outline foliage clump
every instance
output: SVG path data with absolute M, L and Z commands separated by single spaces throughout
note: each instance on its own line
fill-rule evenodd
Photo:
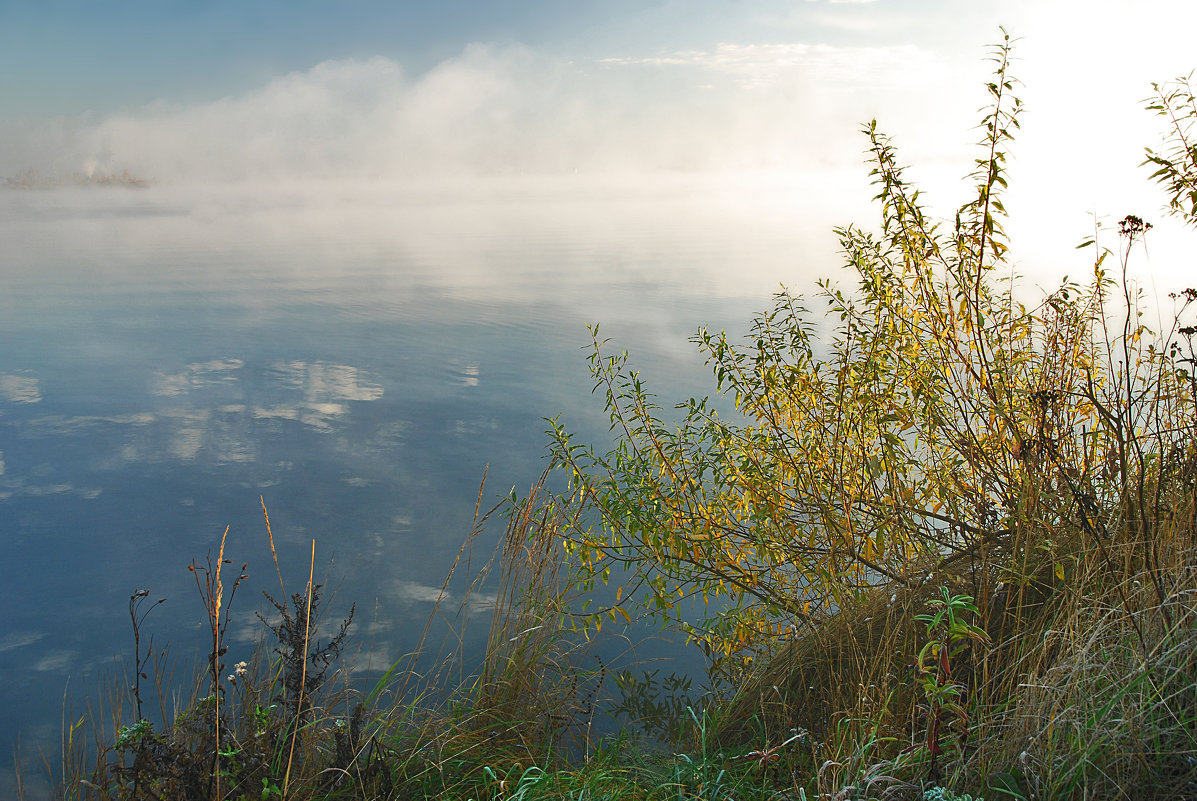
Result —
M 109 753 L 101 754 L 98 769 L 83 783 L 101 799 L 188 799 L 249 797 L 282 798 L 291 778 L 292 769 L 309 760 L 333 769 L 333 779 L 354 763 L 360 778 L 384 779 L 374 755 L 360 743 L 361 715 L 356 712 L 334 725 L 333 741 L 336 745 L 332 760 L 297 747 L 306 735 L 329 724 L 314 725 L 313 714 L 319 703 L 328 701 L 325 674 L 338 657 L 352 618 L 352 609 L 334 637 L 323 645 L 311 638 L 320 614 L 320 586 L 309 584 L 307 592 L 293 594 L 294 612 L 275 602 L 281 621 L 267 626 L 277 639 L 277 662 L 272 666 L 259 658 L 234 664 L 232 673 L 222 676 L 228 614 L 219 567 L 225 563 L 223 537 L 216 567 L 209 562 L 196 570 L 205 580 L 197 579 L 215 637 L 205 684 L 208 691 L 180 710 L 171 722 L 158 730 L 143 716 L 139 690 L 134 690 L 136 722 L 120 727 Z M 343 763 L 348 748 L 361 751 L 363 759 Z M 147 592 L 140 589 L 130 602 L 131 613 Z M 135 641 L 146 616 L 134 617 Z M 138 652 L 136 689 L 140 687 L 142 661 Z M 243 571 L 232 586 L 228 601 L 246 575 Z
M 820 739 L 812 763 L 844 774 L 845 751 L 872 753 L 890 777 L 940 774 L 942 764 L 988 773 L 1041 759 L 1090 767 L 1052 787 L 1067 794 L 1082 786 L 1097 787 L 1106 766 L 1156 762 L 1161 750 L 1189 755 L 1174 788 L 1196 778 L 1197 741 L 1161 718 L 1167 737 L 1125 759 L 1114 751 L 1076 761 L 1076 746 L 1055 737 L 1047 756 L 995 747 L 1015 740 L 1011 711 L 1030 701 L 1027 687 L 1062 665 L 1054 638 L 1085 620 L 1153 666 L 1190 632 L 1197 524 L 1197 395 L 1191 314 L 1197 290 L 1175 293 L 1175 312 L 1153 331 L 1129 276 L 1132 257 L 1152 225 L 1128 214 L 1113 233 L 1089 239 L 1091 276 L 1029 304 L 1020 293 L 1004 227 L 1007 154 L 1023 111 L 1009 69 L 1010 39 L 996 48 L 969 200 L 947 221 L 934 220 L 876 122 L 865 126 L 882 223 L 877 233 L 851 226 L 837 230 L 854 291 L 828 280 L 819 283 L 820 317 L 808 301 L 783 291 L 742 342 L 702 329 L 695 340 L 738 414 L 720 417 L 708 399 L 683 401 L 667 414 L 623 353 L 609 356 L 595 329 L 591 366 L 616 438 L 609 451 L 577 443 L 560 421 L 553 421 L 553 457 L 569 474 L 572 492 L 601 511 L 601 521 L 572 535 L 568 544 L 585 579 L 621 583 L 608 617 L 633 607 L 681 626 L 709 653 L 714 673 L 730 678 L 735 696 L 725 710 L 724 734 L 781 737 L 795 723 Z M 1172 208 L 1193 223 L 1197 207 L 1183 204 L 1197 171 L 1189 130 L 1197 111 L 1186 83 L 1149 106 L 1172 121 L 1171 150 L 1148 156 L 1172 196 Z M 942 592 L 942 603 L 964 598 L 977 613 L 955 631 L 920 630 L 921 612 Z M 1155 680 L 1177 690 L 1197 673 L 1170 663 Z M 686 598 L 701 598 L 709 612 L 702 621 L 688 616 Z M 1146 780 L 1141 772 L 1121 774 L 1136 787 Z M 1142 701 L 1164 715 L 1159 695 Z

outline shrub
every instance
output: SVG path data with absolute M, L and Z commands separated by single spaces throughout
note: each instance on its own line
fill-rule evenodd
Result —
M 1034 787 L 1046 797 L 1078 797 L 1098 786 L 1118 792 L 1190 792 L 1197 763 L 1186 689 L 1197 679 L 1188 653 L 1197 533 L 1197 384 L 1190 315 L 1197 289 L 1174 293 L 1175 312 L 1158 331 L 1148 328 L 1129 265 L 1152 226 L 1133 213 L 1081 245 L 1093 253 L 1091 276 L 1030 303 L 1020 292 L 1004 227 L 1007 153 L 1021 116 L 1007 36 L 996 49 L 969 200 L 949 221 L 933 220 L 876 121 L 864 127 L 881 216 L 878 233 L 851 226 L 837 230 L 854 289 L 820 280 L 815 304 L 783 291 L 742 342 L 702 329 L 694 339 L 737 414 L 721 417 L 709 399 L 689 399 L 665 411 L 639 374 L 593 330 L 592 373 L 609 415 L 615 445 L 605 450 L 577 442 L 560 420 L 552 420 L 553 454 L 575 493 L 602 514 L 589 528 L 570 531 L 567 545 L 586 581 L 619 581 L 614 606 L 595 613 L 594 624 L 633 605 L 682 627 L 707 650 L 715 674 L 733 679 L 735 697 L 723 709 L 722 735 L 779 741 L 795 726 L 809 732 L 819 791 L 837 797 L 852 787 L 911 792 L 919 775 L 1002 779 L 1002 789 Z M 1160 88 L 1149 107 L 1170 121 L 1169 145 L 1147 155 L 1177 214 L 1197 225 L 1197 149 L 1189 136 L 1197 111 L 1187 80 Z M 968 648 L 956 650 L 951 632 L 928 631 L 918 614 L 937 593 L 975 603 Z M 707 602 L 705 620 L 687 620 L 686 598 Z M 949 658 L 930 663 L 927 646 Z
M 590 578 L 606 578 L 620 564 L 648 591 L 641 600 L 651 611 L 669 617 L 682 597 L 727 598 L 706 625 L 691 631 L 717 655 L 733 655 L 811 628 L 873 587 L 913 588 L 946 571 L 970 577 L 972 595 L 984 610 L 1005 587 L 1010 606 L 1067 571 L 1070 557 L 1104 542 L 1116 530 L 1132 530 L 1148 575 L 1162 599 L 1167 591 L 1154 543 L 1169 480 L 1193 468 L 1194 393 L 1191 374 L 1178 348 L 1178 329 L 1153 333 L 1142 322 L 1135 293 L 1125 280 L 1129 256 L 1151 225 L 1132 215 L 1120 222 L 1118 252 L 1098 251 L 1088 285 L 1067 283 L 1033 307 L 1017 299 L 1003 226 L 1006 152 L 1020 121 L 1007 40 L 994 51 L 995 70 L 972 182 L 976 193 L 948 224 L 931 220 L 876 122 L 865 127 L 882 216 L 880 236 L 852 226 L 838 230 L 847 266 L 859 279 L 854 294 L 827 280 L 818 285 L 832 326 L 826 343 L 804 300 L 783 292 L 771 310 L 756 317 L 745 344 L 702 329 L 695 340 L 707 356 L 720 392 L 730 394 L 742 420 L 724 420 L 705 398 L 676 405 L 680 420 L 672 425 L 624 354 L 608 356 L 595 328 L 592 369 L 618 439 L 609 452 L 577 444 L 559 421 L 553 421 L 554 457 L 569 473 L 574 491 L 602 511 L 602 522 L 569 543 Z

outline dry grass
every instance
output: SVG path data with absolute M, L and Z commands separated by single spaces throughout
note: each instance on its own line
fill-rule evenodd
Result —
M 85 715 L 64 719 L 61 754 L 43 761 L 53 799 L 325 798 L 432 797 L 468 791 L 488 779 L 483 769 L 492 764 L 545 763 L 566 749 L 589 745 L 587 734 L 602 670 L 582 668 L 585 639 L 568 637 L 568 610 L 573 589 L 562 546 L 561 528 L 576 524 L 580 510 L 547 493 L 543 475 L 524 500 L 481 510 L 481 487 L 473 524 L 414 651 L 401 660 L 370 689 L 354 688 L 343 665 L 334 670 L 348 619 L 337 636 L 325 643 L 315 642 L 321 596 L 310 572 L 303 592 L 287 597 L 280 573 L 279 622 L 264 621 L 275 646 L 263 641 L 247 664 L 224 665 L 224 633 L 229 621 L 230 586 L 221 573 L 227 540 L 222 535 L 218 560 L 193 566 L 212 634 L 211 650 L 189 691 L 172 698 L 173 672 L 166 654 L 150 649 L 143 660 L 139 644 L 136 671 L 152 668 L 143 685 L 156 688 L 161 722 L 140 721 L 142 684 L 126 676 L 110 692 L 91 697 Z M 471 613 L 493 596 L 490 628 L 480 666 L 472 670 L 463 649 Z M 509 514 L 503 536 L 493 554 L 475 569 L 473 551 L 500 510 Z M 468 588 L 454 610 L 443 608 L 457 570 L 465 571 Z M 438 619 L 451 622 L 443 644 L 435 653 L 429 645 Z M 22 774 L 17 790 L 23 798 L 31 788 Z M 273 554 L 273 533 L 263 506 Z
M 1098 547 L 1080 530 L 1032 563 L 1022 588 L 1003 584 L 979 610 L 977 621 L 993 635 L 992 644 L 954 663 L 953 679 L 965 689 L 970 719 L 943 745 L 948 759 L 942 785 L 1003 797 L 1054 799 L 1197 797 L 1197 529 L 1192 521 L 1197 502 L 1191 483 L 1179 480 L 1165 496 L 1168 513 L 1160 516 L 1150 543 L 1118 532 Z M 923 738 L 928 712 L 914 664 L 927 632 L 914 619 L 939 583 L 961 592 L 975 592 L 977 576 L 961 569 L 922 586 L 874 589 L 794 640 L 782 644 L 757 667 L 720 714 L 719 735 L 723 744 L 780 742 L 793 729 L 810 734 L 801 742 L 811 789 L 829 798 L 867 791 L 880 797 L 909 798 L 929 782 Z M 1147 565 L 1166 579 L 1162 602 Z M 1055 576 L 1055 564 L 1068 564 L 1063 580 Z
M 1197 795 L 1197 532 L 1191 523 L 1195 500 L 1190 488 L 1173 498 L 1178 514 L 1171 515 L 1155 530 L 1152 543 L 1129 540 L 1109 542 L 1106 555 L 1092 548 L 1045 608 L 1040 620 L 1027 622 L 1006 648 L 1007 669 L 997 674 L 987 693 L 989 705 L 977 749 L 958 762 L 962 774 L 985 775 L 1003 770 L 1019 772 L 1038 798 L 1182 798 Z M 1160 573 L 1168 578 L 1162 602 L 1147 575 L 1142 554 L 1150 547 L 1158 557 Z

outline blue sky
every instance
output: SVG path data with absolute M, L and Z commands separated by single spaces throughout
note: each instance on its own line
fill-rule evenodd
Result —
M 699 0 L 444 0 L 437 2 L 358 0 L 257 0 L 105 2 L 3 0 L 0 4 L 0 81 L 8 114 L 70 114 L 90 110 L 102 112 L 161 100 L 198 101 L 250 89 L 276 75 L 306 69 L 325 60 L 385 56 L 419 72 L 457 54 L 470 43 L 520 44 L 563 58 L 635 57 L 692 49 L 708 49 L 720 43 L 809 42 L 848 46 L 860 44 L 914 44 L 943 51 L 961 50 L 992 39 L 999 16 L 981 5 L 956 2 L 843 2 Z M 1014 4 L 1005 4 L 1005 16 L 1018 17 Z M 961 14 L 960 7 L 977 6 Z

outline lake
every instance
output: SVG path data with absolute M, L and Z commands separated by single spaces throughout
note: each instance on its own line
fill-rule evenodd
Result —
M 214 554 L 226 525 L 232 567 L 249 562 L 249 577 L 232 603 L 230 664 L 246 656 L 260 632 L 261 589 L 278 591 L 258 497 L 269 507 L 282 572 L 293 592 L 306 581 L 310 541 L 316 539 L 316 571 L 336 593 L 325 603 L 328 620 L 358 606 L 351 659 L 363 667 L 382 669 L 412 648 L 447 569 L 468 532 L 483 471 L 489 470 L 484 503 L 531 484 L 546 466 L 545 417 L 560 415 L 583 440 L 604 441 L 608 425 L 587 371 L 588 322 L 598 322 L 667 403 L 713 392 L 713 382 L 689 338 L 701 324 L 740 333 L 782 282 L 799 290 L 835 268 L 833 224 L 849 223 L 852 211 L 820 206 L 815 175 L 802 186 L 763 177 L 691 176 L 653 179 L 511 178 L 405 186 L 364 185 L 84 188 L 0 192 L 0 534 L 7 573 L 0 589 L 6 614 L 0 628 L 0 707 L 6 711 L 0 763 L 7 766 L 19 731 L 26 753 L 59 741 L 65 696 L 72 706 L 132 658 L 128 596 L 140 587 L 168 600 L 148 616 L 142 633 L 189 661 L 203 659 L 202 607 L 188 564 Z

